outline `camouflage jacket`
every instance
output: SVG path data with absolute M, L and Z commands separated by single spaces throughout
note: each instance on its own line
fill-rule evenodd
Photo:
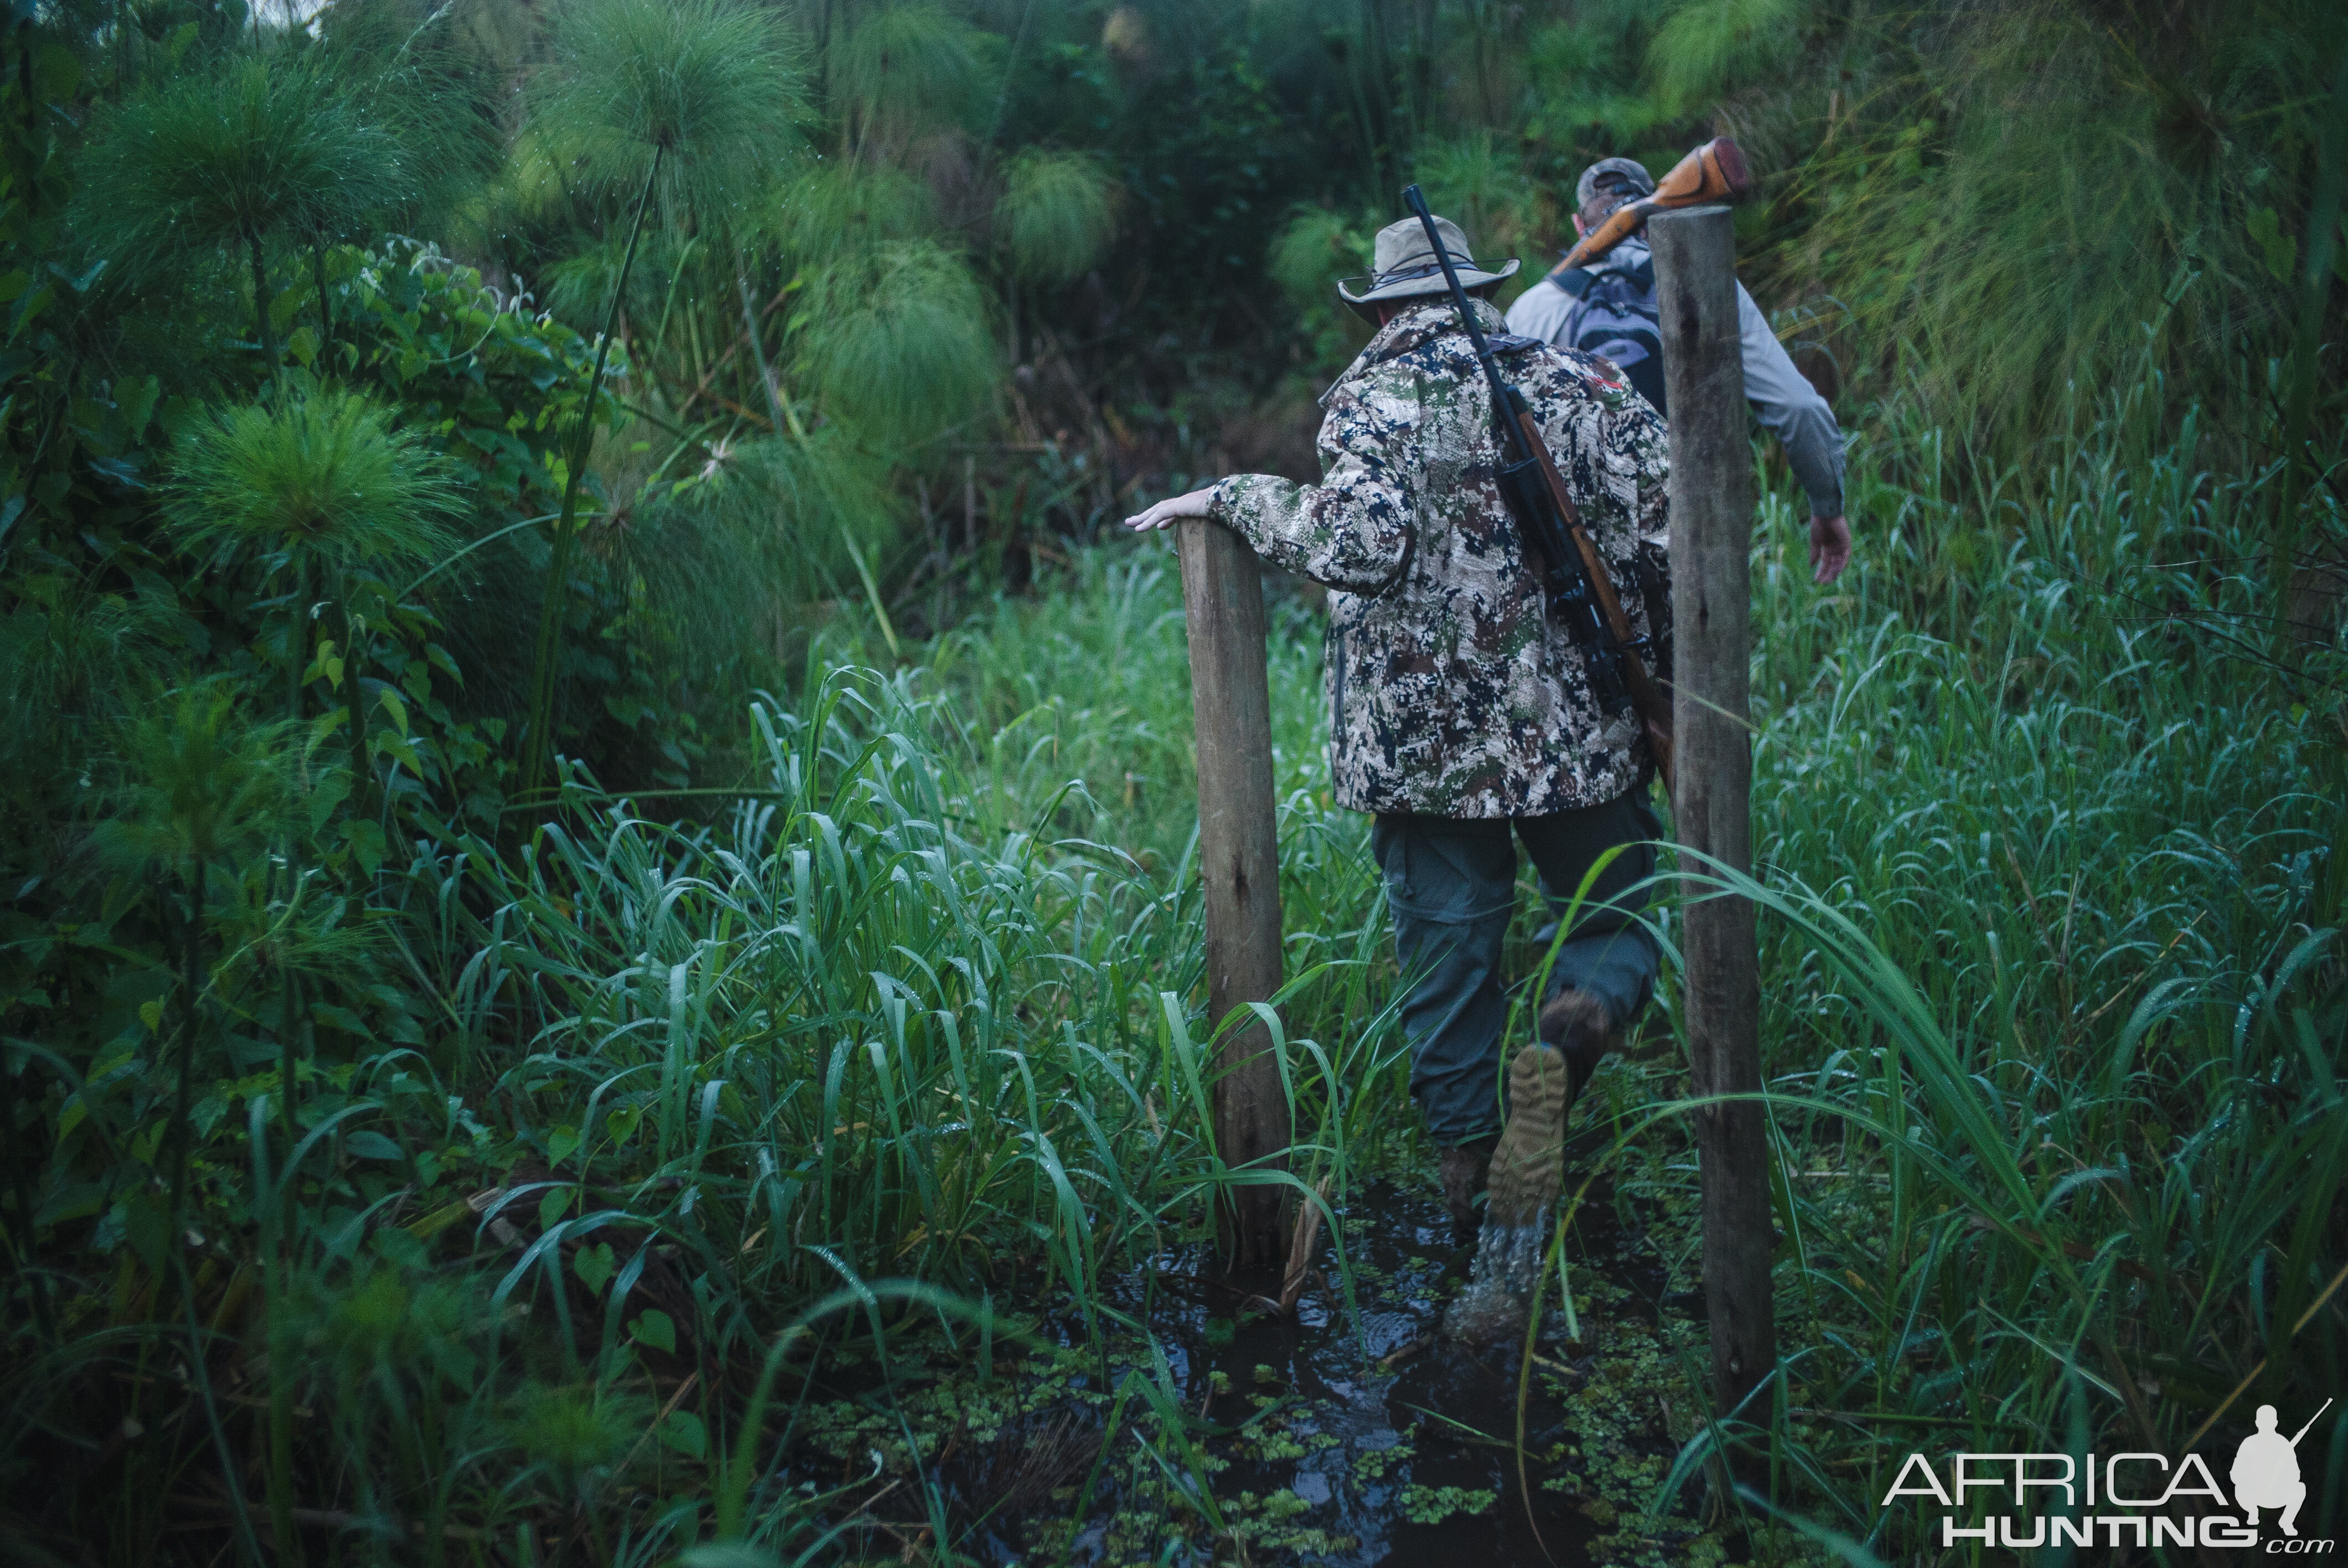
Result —
M 1330 588 L 1324 682 L 1333 713 L 1330 764 L 1338 804 L 1354 810 L 1479 819 L 1552 813 L 1600 804 L 1638 784 L 1649 762 L 1644 739 L 1630 717 L 1609 721 L 1592 698 L 1581 653 L 1552 619 L 1493 477 L 1500 453 L 1487 384 L 1447 299 L 1409 308 L 1383 327 L 1323 399 L 1321 485 L 1303 486 L 1269 475 L 1231 476 L 1214 487 L 1212 512 L 1267 560 Z M 1610 564 L 1635 631 L 1647 631 L 1647 611 L 1631 563 L 1643 549 L 1657 559 L 1665 538 L 1666 446 L 1662 420 L 1604 359 L 1519 338 L 1496 339 L 1505 374 L 1525 395 L 1585 522 Z M 1478 305 L 1486 332 L 1499 331 L 1498 312 Z

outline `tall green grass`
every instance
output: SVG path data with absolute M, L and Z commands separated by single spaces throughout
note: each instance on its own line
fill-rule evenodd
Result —
M 252 1511 L 304 1530 L 498 1541 L 514 1557 L 661 1559 L 712 1525 L 698 1506 L 728 1450 L 750 1491 L 732 1518 L 779 1551 L 820 1544 L 819 1501 L 768 1485 L 780 1436 L 740 1428 L 743 1397 L 780 1365 L 802 1381 L 845 1328 L 871 1358 L 906 1333 L 941 1334 L 947 1355 L 981 1356 L 1058 1301 L 1105 1354 L 1107 1277 L 1205 1234 L 1214 1184 L 1234 1179 L 1211 1147 L 1211 1030 L 1200 1012 L 1198 906 L 1177 854 L 1159 873 L 1084 830 L 1103 815 L 1048 743 L 1061 718 L 1048 703 L 981 730 L 899 677 L 836 668 L 794 704 L 754 708 L 764 786 L 691 825 L 585 801 L 511 856 L 474 839 L 421 843 L 395 884 L 396 947 L 440 1016 L 416 1049 L 386 1046 L 307 1085 L 293 1160 L 272 1169 L 275 1075 L 201 1085 L 189 1222 L 200 1241 L 197 1297 L 212 1322 L 201 1386 L 252 1388 L 217 1449 L 267 1415 L 301 1434 L 264 1472 Z M 1393 1018 L 1369 985 L 1379 929 L 1356 907 L 1349 927 L 1300 942 L 1286 1067 L 1303 1114 L 1292 1180 L 1343 1195 L 1395 1121 Z M 24 1419 L 103 1440 L 105 1415 L 69 1393 L 149 1361 L 139 1298 L 170 1286 L 153 1245 L 124 1255 L 112 1329 L 81 1292 L 15 1398 Z M 134 1484 L 104 1535 L 124 1558 L 156 1551 L 172 1517 L 223 1497 L 217 1487 L 171 1502 Z M 221 1463 L 189 1430 L 183 1397 L 161 1442 L 130 1456 L 131 1480 Z M 1353 859 L 1303 850 L 1289 869 L 1301 912 L 1316 917 L 1315 878 L 1354 889 Z M 75 1085 L 101 1126 L 132 1108 L 115 1086 Z M 1148 569 L 1102 574 L 1143 593 L 1163 579 Z M 1308 845 L 1322 809 L 1301 798 L 1290 812 Z M 1333 1027 L 1321 1044 L 1295 1027 L 1312 1016 Z
M 293 1158 L 269 1133 L 283 1104 L 273 1053 L 240 1041 L 268 1004 L 248 951 L 205 951 L 183 1247 L 153 1225 L 154 1203 L 76 1187 L 79 1141 L 160 1137 L 179 1059 L 161 1032 L 87 1073 L 10 1041 L 62 1083 L 60 1158 L 26 1192 L 63 1246 L 39 1266 L 54 1317 L 13 1327 L 8 1415 L 74 1463 L 10 1454 L 14 1527 L 108 1562 L 234 1549 L 230 1497 L 312 1555 L 402 1539 L 430 1559 L 660 1562 L 725 1532 L 788 1561 L 846 1555 L 853 1503 L 783 1484 L 810 1374 L 871 1378 L 891 1409 L 900 1358 L 991 1368 L 1047 1316 L 1106 1372 L 1120 1423 L 1165 1464 L 1167 1516 L 1204 1538 L 1228 1529 L 1189 1391 L 1126 1308 L 1145 1261 L 1203 1236 L 1223 1166 L 1210 1145 L 1179 587 L 1155 545 L 1094 546 L 1032 598 L 996 601 L 885 676 L 882 632 L 843 613 L 818 639 L 804 684 L 746 713 L 757 765 L 734 792 L 618 801 L 583 779 L 515 852 L 459 835 L 415 843 L 386 871 L 376 943 L 432 1010 L 354 1061 L 305 1066 Z M 2219 471 L 2151 380 L 2076 405 L 2074 443 L 2034 480 L 1954 463 L 1934 428 L 1889 419 L 1853 466 L 1859 561 L 1831 591 L 1807 583 L 1790 495 L 1769 498 L 1756 533 L 1756 816 L 1784 1365 L 1769 1405 L 1698 1431 L 1658 1508 L 1722 1447 L 1774 1440 L 1769 1503 L 1892 1561 L 1936 1542 L 1875 1503 L 1909 1449 L 2097 1450 L 2231 1440 L 2253 1404 L 2340 1382 L 2343 1173 L 2339 711 L 2322 650 L 2255 664 L 2264 585 L 2239 569 L 2271 476 Z M 1315 612 L 1275 589 L 1271 647 L 1290 976 L 1283 1053 L 1301 1112 L 1291 1178 L 1336 1208 L 1372 1170 L 1411 1175 L 1419 1149 L 1391 1013 L 1396 978 L 1364 822 L 1327 804 Z M 1603 1159 L 1625 1209 L 1694 1279 L 1684 1096 L 1669 985 L 1648 1044 L 1600 1073 L 1585 1117 L 1627 1134 Z M 909 1425 L 901 1449 L 944 1553 L 958 1531 Z M 2338 1496 L 2344 1450 L 2309 1461 Z M 1513 954 L 1531 964 L 1529 897 Z
M 1784 1369 L 1778 1411 L 1706 1430 L 1684 1460 L 1776 1430 L 1778 1502 L 1891 1557 L 1932 1544 L 1931 1527 L 1875 1506 L 1910 1448 L 2070 1450 L 2231 1440 L 2256 1403 L 2337 1381 L 2348 1340 L 2338 1280 L 2348 1241 L 2335 1202 L 2348 1158 L 2336 1078 L 2348 1020 L 2338 939 L 2343 760 L 2337 649 L 2279 646 L 2266 635 L 2257 541 L 2277 471 L 2231 471 L 2232 445 L 2149 368 L 2100 395 L 2073 391 L 2069 438 L 2035 474 L 1970 461 L 1910 405 L 1894 407 L 1853 468 L 1861 562 L 1831 591 L 1808 584 L 1793 497 L 1773 495 L 1756 526 L 1756 825 L 1766 937 L 1765 1039 L 1774 1101 Z M 1182 828 L 1188 800 L 1138 789 L 1111 800 L 1136 756 L 1179 767 L 1179 644 L 1154 641 L 1173 611 L 1170 584 L 1092 559 L 1045 605 L 1005 608 L 941 647 L 930 671 L 977 712 L 1068 714 L 1030 743 L 1066 751 L 1129 843 Z M 1684 1081 L 1668 1054 L 1622 1064 L 1601 1078 L 1602 1113 L 1646 1131 L 1619 1154 L 1625 1201 L 1679 1201 L 1693 1177 L 1677 1129 Z M 1385 938 L 1359 835 L 1303 815 L 1293 795 L 1282 836 L 1290 868 L 1323 855 L 1341 920 L 1289 920 L 1295 943 L 1352 926 L 1352 951 L 1372 959 Z M 1275 724 L 1283 790 L 1315 788 L 1320 702 L 1303 614 L 1275 612 Z M 2348 1450 L 2325 1453 L 2325 1483 L 2348 1480 Z M 1516 953 L 1532 962 L 1527 898 Z
M 623 809 L 592 816 L 594 834 L 550 825 L 518 866 L 463 849 L 424 856 L 409 871 L 417 911 L 435 912 L 420 962 L 442 978 L 469 1074 L 507 1109 L 524 1154 L 482 1211 L 530 1217 L 530 1235 L 489 1296 L 492 1307 L 532 1296 L 554 1309 L 564 1347 L 597 1345 L 579 1366 L 624 1386 L 647 1307 L 627 1295 L 653 1257 L 692 1283 L 701 1311 L 669 1315 L 661 1345 L 704 1366 L 757 1359 L 778 1313 L 897 1279 L 953 1293 L 915 1293 L 950 1347 L 970 1352 L 1009 1317 L 1064 1297 L 1094 1337 L 1108 1276 L 1203 1235 L 1213 1184 L 1233 1179 L 1211 1147 L 1210 1029 L 1200 1012 L 1198 907 L 1179 864 L 1152 877 L 1131 855 L 1078 835 L 1091 806 L 1053 752 L 1055 712 L 1047 702 L 977 734 L 911 680 L 839 671 L 823 678 L 797 709 L 754 709 L 768 787 L 701 829 L 663 825 Z M 1297 1009 L 1332 1025 L 1325 1046 L 1290 1030 L 1283 1045 L 1302 1115 L 1295 1178 L 1342 1194 L 1392 1120 L 1393 1018 L 1365 992 L 1375 923 L 1303 942 Z M 1308 849 L 1287 869 L 1309 912 L 1315 873 L 1354 881 L 1349 859 L 1331 870 Z M 592 1257 L 602 1326 L 575 1321 L 574 1276 Z M 909 1325 L 871 1315 L 872 1352 Z M 715 1444 L 728 1412 L 716 1398 L 701 1419 Z M 735 1439 L 746 1460 L 763 1455 L 752 1433 Z
M 2338 651 L 2297 651 L 2271 666 L 2260 581 L 2211 564 L 2250 561 L 2276 474 L 2211 466 L 2225 447 L 2189 410 L 2163 441 L 2157 376 L 2075 400 L 2074 436 L 2035 476 L 1958 465 L 1939 430 L 1889 420 L 1854 468 L 1859 563 L 1829 594 L 1807 583 L 1792 504 L 1766 504 L 1756 548 L 1756 819 L 1780 1255 L 1780 1496 L 1891 1559 L 1938 1545 L 1930 1526 L 1876 1506 L 1907 1452 L 2153 1450 L 2232 1443 L 2256 1405 L 2332 1387 L 2348 1368 L 2348 1315 L 2338 1289 L 2348 1255 L 2348 1132 L 2337 1081 L 2348 1030 L 2338 898 L 2343 792 Z M 1631 1117 L 1683 1091 L 1673 1072 L 1646 1068 L 1615 1089 L 1617 1113 Z M 1669 1135 L 1632 1159 L 1647 1190 L 1680 1188 Z M 2312 1497 L 2348 1483 L 2348 1446 L 2307 1461 Z

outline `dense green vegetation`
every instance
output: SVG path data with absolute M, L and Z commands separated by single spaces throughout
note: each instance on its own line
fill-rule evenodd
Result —
M 1209 1137 L 1187 670 L 1171 555 L 1104 529 L 1135 500 L 1239 466 L 1310 469 L 1311 396 L 1361 339 L 1329 292 L 1414 177 L 1490 251 L 1543 255 L 1581 163 L 1735 133 L 1765 180 L 1739 221 L 1746 277 L 1853 429 L 1851 574 L 1815 589 L 1775 453 L 1756 545 L 1757 814 L 1784 1367 L 1768 1407 L 1704 1421 L 1699 1340 L 1546 1379 L 1619 1424 L 1615 1469 L 1515 1435 L 1501 1494 L 1405 1487 L 1413 1518 L 1524 1508 L 1516 1488 L 1582 1496 L 1617 1553 L 1961 1560 L 1880 1496 L 1919 1433 L 1982 1452 L 2230 1444 L 2255 1403 L 2348 1388 L 2348 1163 L 2342 450 L 2348 26 L 2317 5 L 1873 7 L 1819 4 L 764 4 L 755 0 L 338 0 L 301 22 L 215 0 L 11 6 L 0 88 L 0 1232 L 7 1241 L 5 1547 L 28 1562 L 969 1560 L 1005 1527 L 942 1478 L 955 1444 L 1040 1446 L 1061 1460 L 1017 1481 L 1024 1553 L 1188 1563 L 1342 1552 L 1309 1499 L 1235 1493 L 1217 1478 L 1266 1433 L 1215 1418 L 1153 1282 L 1199 1246 L 1223 1166 Z M 1272 620 L 1298 1178 L 1337 1214 L 1313 1294 L 1354 1312 L 1365 1184 L 1426 1180 L 1389 1008 L 1397 978 L 1363 822 L 1327 804 L 1313 597 L 1277 584 Z M 1674 1291 L 1695 1280 L 1684 1093 L 1668 988 L 1656 1020 L 1592 1091 L 1591 1194 L 1650 1239 Z M 2303 1449 L 2317 1536 L 2348 1507 L 2347 1421 Z M 1637 1337 L 1585 1296 L 1574 1342 Z M 1741 1499 L 1718 1456 L 1767 1453 Z

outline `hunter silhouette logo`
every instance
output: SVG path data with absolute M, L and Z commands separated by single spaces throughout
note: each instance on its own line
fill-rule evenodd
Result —
M 2256 1529 L 2260 1510 L 2270 1508 L 2281 1510 L 2278 1522 L 2285 1537 L 2297 1537 L 2296 1518 L 2308 1492 L 2298 1464 L 2297 1445 L 2333 1401 L 2330 1399 L 2299 1431 L 2286 1439 L 2278 1430 L 2278 1411 L 2273 1405 L 2260 1405 L 2255 1413 L 2256 1430 L 2240 1442 L 2230 1473 L 2247 1527 Z
M 2060 1547 L 2256 1549 L 2265 1555 L 2330 1554 L 2335 1541 L 2301 1538 L 2297 1519 L 2311 1491 L 2300 1465 L 2299 1445 L 2335 1402 L 2330 1399 L 2293 1434 L 2281 1433 L 2276 1407 L 2261 1404 L 2255 1412 L 2255 1430 L 2239 1443 L 2229 1472 L 2231 1498 L 2208 1458 L 2191 1450 L 2176 1459 L 2162 1453 L 1959 1452 L 1948 1456 L 1946 1480 L 1926 1454 L 1911 1451 L 1880 1502 L 1887 1509 L 1905 1499 L 1929 1499 L 1941 1510 L 1937 1534 L 1943 1549 L 1969 1541 L 2013 1550 Z M 2261 1540 L 2260 1515 L 2270 1511 L 2279 1532 Z

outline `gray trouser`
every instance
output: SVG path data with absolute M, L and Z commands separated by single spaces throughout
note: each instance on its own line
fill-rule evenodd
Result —
M 1411 1087 L 1438 1146 L 1451 1146 L 1490 1134 L 1499 1129 L 1503 1032 L 1509 1009 L 1502 972 L 1502 943 L 1514 907 L 1517 862 L 1510 829 L 1524 842 L 1553 914 L 1560 917 L 1594 863 L 1611 847 L 1630 845 L 1600 872 L 1550 973 L 1549 995 L 1573 987 L 1603 1000 L 1617 1029 L 1628 1024 L 1651 998 L 1661 958 L 1655 941 L 1634 919 L 1648 893 L 1630 891 L 1652 875 L 1660 825 L 1634 791 L 1594 807 L 1540 816 L 1471 820 L 1384 814 L 1375 820 L 1372 845 L 1383 870 L 1403 970 L 1421 975 L 1403 1002 L 1401 1019 L 1412 1056 Z

